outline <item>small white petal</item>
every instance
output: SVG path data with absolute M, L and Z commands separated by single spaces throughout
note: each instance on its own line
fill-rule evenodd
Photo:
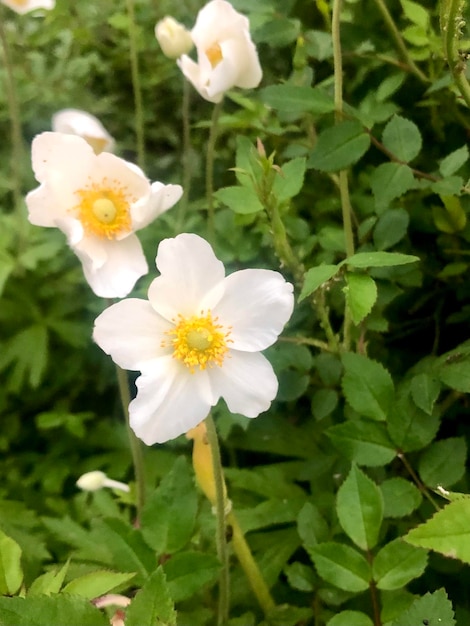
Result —
M 208 371 L 214 389 L 225 401 L 230 411 L 252 418 L 269 409 L 272 401 L 275 397 L 278 389 L 278 382 L 270 363 L 262 354 L 258 353 L 239 352 L 235 350 L 230 350 L 221 367 L 214 367 Z
M 224 279 L 224 295 L 213 311 L 213 315 L 218 318 L 224 326 L 231 326 L 231 347 L 237 350 L 245 350 L 251 352 L 262 350 L 274 343 L 292 314 L 294 303 L 293 286 L 284 279 L 278 272 L 262 269 L 247 269 L 232 273 Z
M 212 394 L 210 390 L 207 372 L 198 372 L 191 376 L 188 369 L 176 362 L 169 356 L 158 360 L 150 373 L 140 376 L 136 382 L 138 391 L 137 396 L 129 405 L 130 424 L 136 435 L 147 445 L 164 442 L 182 435 L 202 421 L 208 415 L 211 405 Z
M 112 152 L 114 145 L 114 140 L 105 128 L 99 119 L 87 112 L 77 109 L 70 108 L 59 111 L 52 116 L 52 128 L 54 132 L 58 132 L 76 135 L 80 136 L 88 142 L 97 154 L 104 150 Z
M 146 203 L 132 208 L 132 220 L 135 231 L 145 227 L 153 221 L 157 217 L 175 205 L 183 194 L 183 188 L 179 185 L 168 184 L 166 185 L 160 182 L 154 182 L 151 186 L 151 195 Z
M 94 154 L 92 149 L 86 141 L 77 136 L 52 132 L 43 132 L 34 138 L 32 144 L 32 165 L 36 179 L 40 182 L 66 181 L 79 179 L 81 185 L 87 178 L 93 166 Z
M 177 315 L 188 316 L 200 314 L 202 308 L 206 311 L 217 303 L 223 292 L 223 281 L 225 272 L 223 263 L 217 259 L 209 243 L 202 238 L 194 234 L 183 233 L 174 238 L 163 240 L 159 246 L 156 259 L 156 264 L 162 275 L 151 283 L 148 294 L 149 299 L 155 310 L 168 320 L 174 319 Z
M 165 338 L 165 334 L 172 326 L 156 314 L 147 300 L 128 298 L 110 306 L 99 315 L 95 321 L 93 338 L 103 351 L 110 355 L 114 362 L 124 369 L 135 370 L 143 370 L 156 359 L 168 354 L 168 349 L 161 346 L 162 342 Z

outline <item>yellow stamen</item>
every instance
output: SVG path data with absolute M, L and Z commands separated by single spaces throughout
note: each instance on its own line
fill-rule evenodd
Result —
M 217 42 L 212 44 L 209 48 L 205 50 L 206 55 L 213 69 L 223 60 L 223 56 L 222 51 L 220 46 Z
M 173 356 L 187 366 L 192 373 L 197 369 L 203 370 L 214 365 L 222 366 L 228 348 L 230 329 L 223 329 L 222 325 L 217 324 L 217 317 L 213 320 L 210 311 L 206 315 L 194 316 L 187 318 L 180 316 L 174 328 L 166 334 L 173 336 L 171 343 L 173 350 Z
M 80 199 L 79 203 L 74 209 L 87 234 L 109 239 L 114 239 L 119 235 L 132 231 L 132 226 L 130 212 L 130 203 L 135 200 L 130 197 L 126 189 L 118 181 L 105 178 L 99 183 L 93 183 L 87 188 L 77 190 L 76 193 Z

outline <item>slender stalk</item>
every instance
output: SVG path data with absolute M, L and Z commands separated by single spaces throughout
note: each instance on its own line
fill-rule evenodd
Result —
M 128 23 L 129 49 L 134 100 L 135 110 L 135 126 L 137 146 L 137 162 L 140 168 L 145 171 L 145 151 L 144 128 L 144 121 L 141 85 L 138 58 L 137 31 L 135 19 L 134 0 L 127 0 Z
M 130 426 L 129 419 L 129 411 L 130 395 L 127 374 L 123 369 L 116 365 L 116 369 L 120 398 L 125 418 L 126 426 L 131 452 L 135 476 L 137 496 L 136 506 L 138 520 L 140 518 L 145 501 L 145 481 L 144 468 L 141 444 L 139 440 L 135 435 Z
M 402 59 L 406 64 L 412 73 L 423 82 L 429 82 L 429 80 L 422 71 L 418 68 L 409 54 L 404 41 L 384 1 L 385 0 L 375 0 L 377 6 L 382 15 L 385 24 L 394 41 L 400 55 Z
M 229 562 L 226 535 L 226 503 L 223 472 L 217 433 L 212 416 L 209 414 L 205 421 L 207 432 L 207 438 L 211 451 L 215 489 L 215 506 L 217 523 L 216 534 L 217 554 L 222 566 L 219 582 L 219 594 L 218 617 L 217 625 L 222 626 L 228 621 L 229 609 Z
M 232 540 L 233 549 L 243 569 L 253 591 L 265 615 L 268 615 L 276 606 L 268 587 L 262 575 L 249 547 L 236 517 L 235 513 L 231 511 L 226 518 L 233 531 Z
M 432 505 L 437 512 L 441 509 L 433 498 L 428 490 L 419 478 L 408 461 L 404 454 L 400 452 L 397 456 L 402 462 L 408 472 L 418 488 L 423 495 Z
M 190 115 L 190 84 L 185 78 L 183 81 L 182 114 L 182 124 L 183 128 L 182 139 L 183 144 L 182 163 L 182 176 L 183 196 L 180 202 L 176 231 L 179 232 L 183 229 L 189 201 L 192 175 L 191 166 L 191 138 Z
M 207 217 L 207 230 L 209 242 L 213 242 L 215 237 L 215 226 L 214 203 L 213 193 L 214 191 L 214 170 L 215 148 L 218 131 L 218 122 L 222 108 L 223 99 L 221 102 L 215 104 L 212 115 L 206 154 L 206 196 L 208 216 Z
M 465 74 L 466 63 L 459 57 L 458 49 L 459 33 L 462 26 L 461 21 L 461 14 L 462 0 L 449 0 L 446 4 L 448 8 L 447 14 L 443 11 L 441 18 L 444 37 L 445 52 L 450 70 L 461 95 L 468 107 L 470 107 L 470 85 Z

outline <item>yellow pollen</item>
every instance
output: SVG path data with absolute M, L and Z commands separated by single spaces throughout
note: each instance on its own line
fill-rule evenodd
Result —
M 118 181 L 105 178 L 99 183 L 92 183 L 86 188 L 75 191 L 81 202 L 73 209 L 81 223 L 87 235 L 94 235 L 102 238 L 113 239 L 132 230 L 130 211 L 130 203 L 135 200 L 129 197 L 126 189 Z
M 229 338 L 230 329 L 224 329 L 218 322 L 217 318 L 213 319 L 210 311 L 205 315 L 202 311 L 200 316 L 193 316 L 187 319 L 180 315 L 173 329 L 167 333 L 171 337 L 171 344 L 173 348 L 173 356 L 189 368 L 190 372 L 194 373 L 197 368 L 202 370 L 215 365 L 221 367 L 228 350 L 227 343 L 232 342 Z
M 25 6 L 27 4 L 28 0 L 13 0 L 13 4 L 20 7 L 23 6 Z
M 220 45 L 216 42 L 209 47 L 205 52 L 208 59 L 213 69 L 223 60 L 223 56 L 222 51 Z

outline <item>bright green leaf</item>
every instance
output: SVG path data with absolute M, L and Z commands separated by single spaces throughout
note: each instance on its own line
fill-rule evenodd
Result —
M 334 111 L 335 107 L 333 97 L 319 88 L 306 85 L 298 86 L 300 85 L 281 84 L 283 85 L 271 85 L 261 90 L 260 95 L 262 101 L 269 106 L 280 111 L 294 113 L 307 113 L 322 114 Z
M 421 455 L 418 468 L 421 479 L 428 486 L 434 488 L 438 485 L 445 487 L 452 485 L 462 478 L 465 471 L 465 466 L 467 454 L 467 447 L 464 437 L 452 437 L 454 438 L 445 439 L 432 443 Z
M 415 548 L 407 544 L 401 539 L 396 539 L 383 547 L 374 558 L 373 565 L 373 575 L 379 589 L 388 590 L 400 589 L 414 579 L 422 575 L 427 565 L 427 554 L 424 550 Z
M 434 205 L 432 207 L 432 214 L 436 227 L 443 232 L 450 234 L 457 233 L 465 228 L 467 221 L 467 217 L 460 200 L 457 196 L 451 196 L 441 195 L 441 199 L 445 207 Z
M 370 138 L 359 122 L 348 120 L 334 126 L 326 129 L 319 135 L 315 146 L 308 162 L 309 167 L 325 172 L 335 172 L 346 168 L 357 162 L 364 154 L 368 150 L 370 143 Z
M 306 166 L 306 161 L 304 157 L 300 157 L 292 160 L 283 165 L 280 174 L 278 171 L 273 184 L 273 193 L 279 203 L 283 202 L 297 195 L 301 190 L 303 185 Z
M 58 594 L 53 596 L 13 597 L 0 597 L 0 626 L 57 626 L 61 625 L 74 626 L 109 626 L 109 620 L 105 614 L 91 604 L 87 599 L 66 594 Z
M 339 588 L 350 592 L 357 593 L 368 589 L 371 577 L 371 573 L 369 565 L 365 557 L 348 545 L 332 542 L 326 542 L 309 548 L 309 553 L 316 567 L 318 574 L 327 582 Z
M 419 507 L 422 501 L 422 495 L 418 488 L 412 483 L 401 477 L 397 476 L 383 481 L 380 486 L 384 502 L 384 517 L 391 518 L 398 518 L 406 516 L 410 514 Z
M 87 598 L 90 600 L 110 592 L 110 591 L 134 578 L 135 574 L 131 573 L 121 573 L 103 570 L 88 573 L 72 580 L 64 587 L 63 592 Z
M 344 289 L 347 305 L 348 305 L 353 323 L 357 325 L 370 313 L 377 299 L 377 287 L 375 282 L 369 275 L 356 273 L 348 272 L 346 278 L 347 285 Z
M 334 276 L 335 276 L 338 271 L 338 265 L 320 265 L 309 269 L 306 274 L 303 286 L 299 298 L 299 302 L 306 298 Z
M 422 144 L 421 134 L 417 126 L 409 120 L 398 115 L 394 115 L 383 130 L 382 141 L 385 147 L 398 159 L 406 163 L 414 159 L 419 154 Z
M 174 606 L 164 572 L 161 567 L 158 567 L 149 578 L 133 599 L 126 611 L 125 626 L 176 626 L 177 622 L 177 618 Z
M 420 260 L 419 257 L 411 255 L 381 251 L 375 252 L 360 252 L 353 255 L 342 261 L 340 265 L 346 264 L 352 267 L 360 268 L 377 267 L 391 267 L 413 263 Z
M 372 620 L 365 614 L 361 612 L 357 611 L 349 610 L 345 610 L 335 615 L 332 619 L 327 622 L 327 626 L 373 626 Z
M 69 560 L 59 569 L 46 572 L 34 580 L 28 591 L 28 596 L 56 593 L 59 593 L 65 578 L 69 566 L 70 560 Z
M 401 0 L 402 5 L 404 13 L 408 19 L 417 25 L 422 27 L 423 29 L 427 29 L 429 25 L 430 18 L 429 17 L 429 12 L 422 6 L 415 2 L 411 0 Z
M 463 166 L 468 159 L 469 155 L 469 151 L 467 146 L 463 145 L 462 147 L 454 151 L 445 157 L 441 162 L 439 168 L 441 174 L 444 177 L 452 176 L 456 172 Z
M 0 530 L 0 594 L 5 595 L 14 595 L 19 589 L 23 580 L 23 573 L 21 563 L 21 557 L 22 551 L 19 545 L 10 537 Z
M 236 213 L 243 214 L 250 214 L 262 211 L 264 208 L 253 189 L 247 187 L 237 186 L 232 186 L 219 189 L 214 194 L 215 198 L 227 206 Z
M 326 433 L 337 449 L 349 459 L 360 465 L 369 466 L 376 466 L 385 465 L 394 459 L 396 455 L 395 447 L 391 441 L 383 424 L 366 420 L 353 420 L 329 428 Z
M 444 589 L 440 589 L 432 593 L 427 593 L 422 597 L 415 600 L 412 605 L 397 618 L 391 626 L 415 626 L 427 623 L 430 626 L 455 626 L 454 613 L 452 607 L 452 603 L 450 602 Z

